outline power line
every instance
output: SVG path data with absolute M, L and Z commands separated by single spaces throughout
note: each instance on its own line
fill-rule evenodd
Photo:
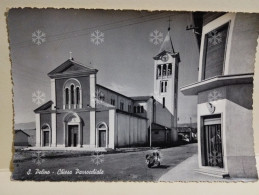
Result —
M 157 18 L 149 19 L 144 21 L 132 23 L 130 24 L 123 25 L 116 27 L 105 29 L 101 31 L 103 32 L 107 31 L 121 28 L 130 26 L 143 23 L 152 21 L 161 19 L 166 18 L 171 16 L 177 16 L 185 14 L 183 13 L 179 14 L 174 14 L 172 15 L 172 14 Z M 53 40 L 49 40 L 48 43 L 52 42 L 57 41 L 63 40 L 71 38 L 72 37 L 65 37 L 63 38 Z M 18 48 L 31 47 L 36 45 L 30 43 L 30 45 L 22 45 L 19 47 L 15 47 L 13 48 Z M 82 36 L 85 36 L 90 34 L 92 33 L 84 33 L 79 35 L 73 36 L 73 39 L 74 38 Z
M 70 36 L 57 39 L 53 40 L 49 40 L 48 43 L 50 42 L 62 40 L 70 38 L 73 36 L 73 38 L 79 37 L 81 36 L 85 36 L 91 34 L 90 32 L 81 34 L 77 35 L 74 35 Z M 143 22 L 139 22 L 131 24 L 124 25 L 117 27 L 108 29 L 102 30 L 103 32 L 109 30 L 117 29 L 123 27 L 132 26 L 130 25 L 142 23 L 154 20 L 160 19 L 162 18 L 155 18 L 157 19 L 147 20 Z M 35 46 L 35 45 L 30 43 L 32 42 L 30 41 L 27 42 L 31 44 L 29 45 L 23 45 L 20 47 L 13 47 L 16 48 L 23 48 L 29 46 Z M 161 17 L 164 18 L 166 17 Z
M 123 20 L 117 21 L 113 23 L 108 23 L 95 26 L 91 27 L 89 27 L 81 29 L 71 31 L 63 33 L 51 35 L 47 37 L 53 37 L 60 36 L 68 34 L 82 31 L 89 30 L 105 26 L 109 25 L 113 25 L 115 24 L 124 22 L 137 19 L 145 17 L 148 17 L 161 14 L 162 13 L 157 13 L 159 14 L 150 14 L 146 16 L 143 16 L 143 15 L 139 17 L 130 18 Z M 28 42 L 30 40 L 28 40 L 24 41 L 10 44 L 13 46 L 18 45 L 22 43 Z

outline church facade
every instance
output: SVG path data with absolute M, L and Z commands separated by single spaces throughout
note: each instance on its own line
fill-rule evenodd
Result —
M 154 58 L 154 96 L 138 96 L 128 97 L 96 83 L 98 70 L 92 67 L 84 65 L 71 58 L 66 61 L 48 74 L 51 81 L 51 100 L 34 110 L 36 117 L 36 147 L 58 148 L 62 147 L 95 148 L 110 148 L 139 146 L 162 145 L 170 145 L 176 142 L 178 137 L 176 128 L 177 110 L 177 95 L 178 65 L 180 61 L 179 53 L 174 52 L 169 31 L 158 54 Z

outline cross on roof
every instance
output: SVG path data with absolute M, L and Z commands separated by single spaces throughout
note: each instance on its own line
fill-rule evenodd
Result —
M 70 53 L 70 58 L 68 59 L 72 60 L 73 59 L 71 50 L 69 53 Z

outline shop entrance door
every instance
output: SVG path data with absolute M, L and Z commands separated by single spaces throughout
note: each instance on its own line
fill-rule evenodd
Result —
M 222 119 L 217 116 L 215 117 L 205 117 L 204 120 L 204 124 L 203 129 L 201 133 L 202 139 L 201 138 L 202 156 L 202 160 L 203 166 L 206 166 L 223 168 L 223 158 L 222 141 L 221 124 L 221 120 Z

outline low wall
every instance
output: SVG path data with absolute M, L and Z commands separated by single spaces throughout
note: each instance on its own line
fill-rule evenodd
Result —
M 142 146 L 147 146 L 148 136 L 147 119 L 140 118 L 135 116 L 129 115 L 122 113 L 116 113 L 116 126 L 115 143 L 116 147 L 123 147 Z

